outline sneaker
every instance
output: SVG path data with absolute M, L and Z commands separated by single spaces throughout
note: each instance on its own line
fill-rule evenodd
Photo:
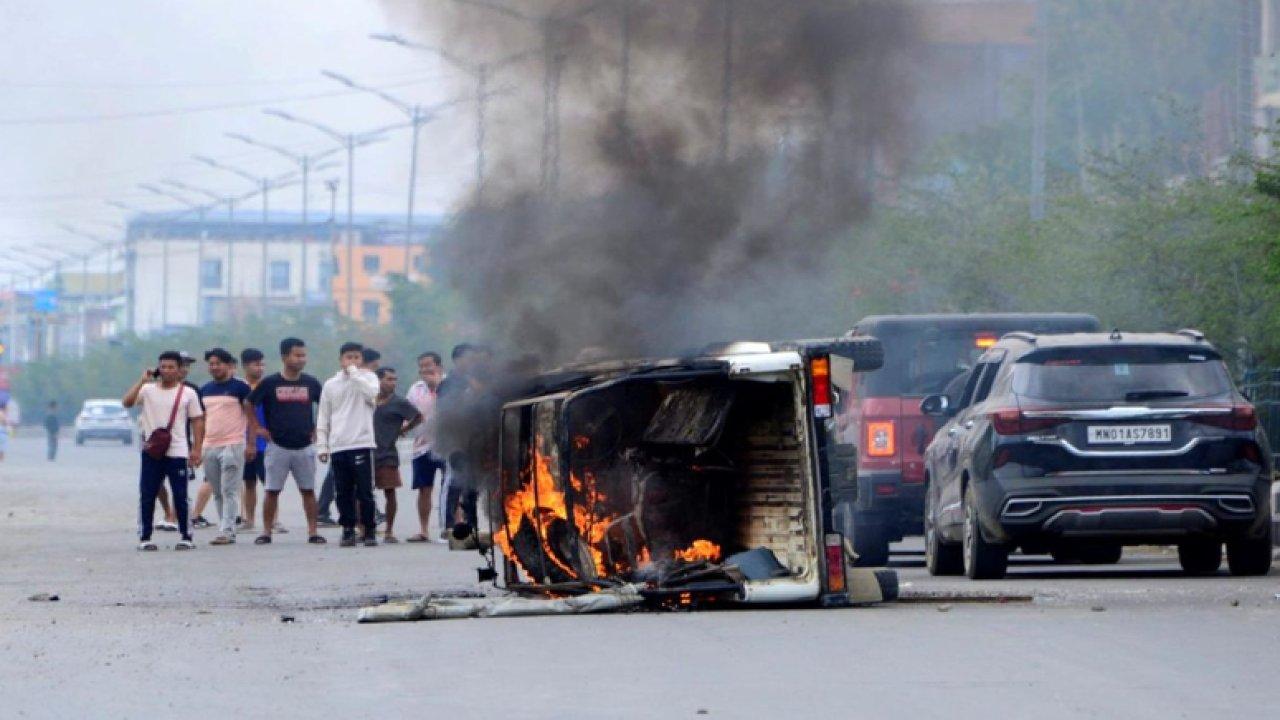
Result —
M 386 515 L 381 511 L 375 511 L 375 524 L 384 524 Z
M 196 517 L 192 522 L 192 526 L 197 529 L 205 529 L 212 527 L 212 523 L 201 515 Z
M 166 521 L 161 522 L 156 524 L 156 529 L 168 532 L 178 532 L 178 524 Z
M 340 542 L 340 547 L 354 547 L 356 544 L 356 536 L 353 530 L 345 530 L 342 535 Z
M 186 551 L 195 549 L 195 546 L 192 540 L 188 538 L 184 538 L 176 543 L 174 547 L 174 551 Z
M 235 536 L 220 535 L 209 542 L 210 545 L 217 546 L 229 545 L 235 543 Z
M 158 550 L 158 546 L 151 540 L 140 541 L 137 547 L 137 551 L 150 552 L 154 552 Z
M 370 533 L 365 535 L 362 540 L 362 544 L 367 547 L 373 547 L 379 544 L 376 536 Z
M 251 531 L 255 529 L 255 525 L 251 522 L 245 522 L 241 520 L 237 520 L 237 531 Z
M 339 523 L 329 515 L 320 515 L 317 519 L 317 524 L 319 527 L 332 528 L 338 527 Z
M 276 522 L 272 529 L 273 534 L 274 533 L 286 534 L 290 531 L 280 523 Z

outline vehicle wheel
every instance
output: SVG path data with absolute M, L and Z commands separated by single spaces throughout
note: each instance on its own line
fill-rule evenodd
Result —
M 889 544 L 884 531 L 878 524 L 866 523 L 860 523 L 855 515 L 851 538 L 854 549 L 858 556 L 854 564 L 858 567 L 882 567 L 887 565 L 889 557 Z
M 133 443 L 132 439 L 132 435 L 128 435 L 121 438 L 123 446 L 131 446 Z
M 1187 574 L 1200 576 L 1211 575 L 1217 572 L 1221 564 L 1222 558 L 1222 543 L 1212 540 L 1194 540 L 1179 544 L 1178 551 L 1179 561 L 1183 569 Z
M 988 542 L 983 538 L 978 520 L 977 503 L 975 491 L 970 486 L 965 493 L 963 506 L 964 514 L 963 566 L 965 575 L 971 579 L 999 579 L 1006 576 L 1009 550 L 1007 546 Z
M 77 434 L 75 438 L 75 445 L 81 446 L 85 444 L 85 438 L 81 435 Z
M 1272 563 L 1272 539 L 1269 532 L 1262 538 L 1239 538 L 1227 542 L 1228 565 L 1232 576 L 1258 576 L 1267 575 L 1270 571 Z
M 949 576 L 960 575 L 964 573 L 963 545 L 944 542 L 936 527 L 934 515 L 934 500 L 931 492 L 926 488 L 924 516 L 924 524 L 926 567 L 932 576 Z

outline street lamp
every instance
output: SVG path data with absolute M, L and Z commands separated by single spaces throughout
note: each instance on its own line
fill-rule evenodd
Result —
M 139 188 L 182 204 L 189 210 L 195 210 L 197 214 L 199 227 L 197 231 L 198 243 L 202 243 L 205 229 L 205 219 L 208 206 L 194 202 L 181 195 L 152 184 L 139 184 Z M 162 233 L 161 240 L 162 249 L 161 318 L 162 327 L 167 328 L 169 323 L 169 295 L 170 255 L 169 248 L 170 240 L 168 232 Z M 200 303 L 197 302 L 195 317 L 197 327 L 202 323 Z M 199 260 L 197 260 L 197 271 L 198 273 Z
M 359 83 L 346 76 L 327 70 L 322 70 L 323 75 L 353 89 L 370 93 L 393 105 L 408 116 L 412 135 L 404 257 L 404 273 L 407 280 L 412 276 L 411 253 L 414 222 L 414 211 L 418 157 L 419 137 L 421 127 L 436 118 L 438 111 L 459 103 L 461 99 L 448 101 L 424 108 L 416 104 L 411 105 L 377 88 Z
M 489 96 L 488 85 L 490 77 L 498 70 L 531 55 L 538 53 L 540 49 L 531 49 L 509 55 L 494 61 L 474 63 L 466 61 L 453 54 L 434 46 L 413 42 L 399 35 L 382 33 L 369 35 L 371 39 L 395 44 L 405 48 L 430 52 L 440 57 L 450 64 L 475 78 L 476 82 L 476 160 L 475 203 L 477 207 L 482 203 L 485 174 L 486 113 L 487 101 Z
M 264 109 L 264 113 L 282 120 L 311 128 L 345 145 L 347 157 L 347 217 L 346 221 L 347 315 L 354 319 L 354 166 L 355 148 L 384 140 L 385 133 L 391 130 L 406 127 L 407 123 L 399 123 L 359 133 L 350 132 L 344 133 L 324 124 L 276 109 Z
M 301 221 L 303 228 L 300 290 L 301 304 L 305 306 L 307 302 L 308 290 L 307 284 L 308 276 L 309 176 L 314 162 L 341 151 L 342 147 L 337 147 L 318 153 L 310 155 L 298 153 L 283 147 L 260 141 L 240 133 L 228 132 L 225 136 L 249 145 L 274 152 L 285 157 L 299 165 L 301 173 L 302 196 Z
M 8 349 L 6 353 L 7 364 L 11 367 L 15 367 L 18 361 L 19 347 L 17 340 L 17 285 L 19 277 L 27 280 L 30 287 L 34 289 L 36 280 L 42 271 L 41 267 L 12 255 L 0 256 L 0 263 L 7 263 L 14 266 L 24 267 L 32 272 L 26 273 L 21 273 L 14 269 L 9 269 L 11 295 L 9 304 L 8 331 Z

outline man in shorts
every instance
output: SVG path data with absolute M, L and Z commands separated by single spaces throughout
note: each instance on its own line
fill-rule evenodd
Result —
M 316 429 L 313 407 L 319 402 L 322 388 L 317 379 L 303 372 L 307 361 L 307 347 L 301 339 L 287 338 L 280 343 L 282 371 L 266 378 L 253 389 L 243 405 L 251 434 L 257 435 L 264 432 L 257 420 L 256 406 L 262 406 L 267 444 L 265 453 L 266 495 L 263 505 L 263 531 L 254 544 L 263 545 L 271 543 L 279 496 L 290 473 L 297 484 L 307 521 L 308 543 L 325 544 L 325 539 L 317 533 L 315 486 L 315 449 L 313 445 Z
M 171 437 L 163 457 L 155 458 L 143 448 L 139 477 L 138 550 L 154 552 L 158 548 L 152 540 L 153 517 L 158 489 L 167 479 L 171 487 L 181 539 L 175 546 L 175 550 L 191 550 L 194 546 L 188 523 L 187 500 L 187 482 L 190 469 L 201 465 L 204 430 L 204 414 L 198 397 L 179 380 L 182 357 L 175 351 L 161 352 L 156 368 L 148 368 L 123 397 L 122 404 L 127 408 L 140 407 L 139 417 L 144 438 L 151 438 L 157 430 L 167 430 Z
M 340 514 L 339 521 L 343 529 L 341 547 L 353 547 L 356 543 L 357 510 L 363 531 L 363 545 L 377 546 L 374 515 L 372 451 L 376 448 L 373 429 L 373 414 L 380 383 L 374 373 L 363 369 L 362 345 L 348 341 L 340 349 L 341 369 L 324 384 L 316 422 L 316 434 L 319 457 L 322 462 L 330 462 L 335 481 L 336 499 Z
M 255 517 L 257 510 L 257 486 L 265 481 L 265 452 L 267 443 L 264 434 L 254 434 L 246 438 L 246 456 L 243 475 L 243 500 L 242 521 L 238 529 L 252 531 L 255 527 Z M 247 348 L 241 352 L 241 366 L 244 379 L 252 391 L 263 379 L 265 372 L 265 357 L 261 350 L 254 348 Z M 255 413 L 259 428 L 266 427 L 260 404 L 255 407 Z M 255 449 L 251 460 L 249 457 L 248 445 Z M 275 532 L 281 531 L 277 524 Z
M 442 357 L 436 352 L 424 352 L 418 358 L 418 380 L 411 387 L 406 398 L 424 418 L 415 433 L 412 452 L 412 489 L 417 492 L 417 507 L 420 532 L 408 538 L 408 542 L 420 543 L 431 542 L 428 528 L 432 507 L 432 493 L 437 474 L 447 473 L 447 465 L 444 459 L 435 453 L 436 401 L 443 375 Z M 445 498 L 441 498 L 442 506 Z
M 219 516 L 219 535 L 209 543 L 216 546 L 234 544 L 236 537 L 236 523 L 240 510 L 240 495 L 246 458 L 256 456 L 256 448 L 246 448 L 247 424 L 243 404 L 251 392 L 250 385 L 232 375 L 237 361 L 230 352 L 222 348 L 213 348 L 204 354 L 212 380 L 201 388 L 201 397 L 205 406 L 206 424 L 204 461 L 206 482 L 211 488 Z
M 403 485 L 399 469 L 400 462 L 397 441 L 422 422 L 422 416 L 417 409 L 404 398 L 395 393 L 398 377 L 394 368 L 382 367 L 376 373 L 379 380 L 379 390 L 373 422 L 376 447 L 374 459 L 375 466 L 374 475 L 375 488 L 384 491 L 386 509 L 384 543 L 398 543 L 393 528 L 397 512 L 396 489 Z

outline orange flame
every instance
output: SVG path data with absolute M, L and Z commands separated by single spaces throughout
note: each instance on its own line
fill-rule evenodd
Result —
M 703 539 L 696 539 L 687 549 L 674 551 L 675 558 L 689 562 L 695 562 L 704 560 L 713 562 L 718 561 L 721 555 L 721 547 L 709 540 Z

